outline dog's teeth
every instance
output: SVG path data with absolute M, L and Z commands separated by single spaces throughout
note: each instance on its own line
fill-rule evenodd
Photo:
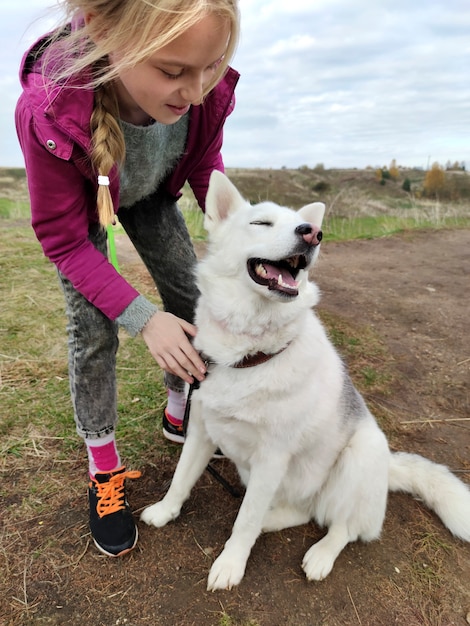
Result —
M 259 276 L 263 276 L 263 277 L 267 276 L 267 273 L 265 267 L 261 264 L 257 264 L 256 268 L 256 272 Z
M 283 285 L 282 274 L 279 274 L 278 280 L 278 284 L 281 285 Z

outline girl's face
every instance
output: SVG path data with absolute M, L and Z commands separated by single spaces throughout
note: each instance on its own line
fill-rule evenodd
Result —
M 210 81 L 226 50 L 230 32 L 229 22 L 216 15 L 209 14 L 166 46 L 160 49 L 150 57 L 130 69 L 120 71 L 115 83 L 121 118 L 125 121 L 138 125 L 148 124 L 150 118 L 164 124 L 174 124 L 188 111 L 191 104 L 200 104 L 204 89 Z M 115 53 L 110 56 L 111 63 L 117 63 L 121 60 L 119 53 Z

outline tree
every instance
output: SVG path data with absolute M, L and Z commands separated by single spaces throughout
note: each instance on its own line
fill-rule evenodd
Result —
M 443 193 L 445 189 L 446 183 L 446 177 L 444 169 L 438 164 L 440 163 L 434 162 L 430 170 L 426 174 L 424 181 L 424 193 L 428 196 L 437 197 Z

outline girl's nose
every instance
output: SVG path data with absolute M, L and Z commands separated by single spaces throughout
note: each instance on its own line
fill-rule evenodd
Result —
M 196 76 L 189 78 L 185 84 L 180 90 L 182 96 L 186 102 L 193 104 L 199 104 L 202 100 L 204 83 L 203 85 L 203 75 L 201 74 Z

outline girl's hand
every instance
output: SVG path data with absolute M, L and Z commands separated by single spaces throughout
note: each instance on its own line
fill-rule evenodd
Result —
M 194 378 L 202 382 L 206 369 L 204 363 L 188 339 L 188 335 L 193 337 L 197 334 L 195 326 L 168 312 L 158 311 L 150 319 L 142 330 L 142 335 L 152 355 L 162 369 L 178 376 L 191 385 Z

